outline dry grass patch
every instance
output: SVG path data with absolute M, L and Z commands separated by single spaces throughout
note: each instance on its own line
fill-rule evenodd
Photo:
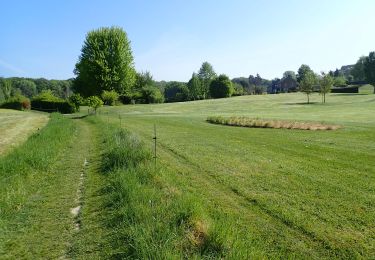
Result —
M 339 125 L 335 125 L 325 124 L 317 122 L 303 122 L 295 121 L 277 120 L 257 119 L 259 118 L 240 117 L 234 116 L 225 118 L 227 117 L 215 116 L 217 117 L 208 117 L 207 122 L 215 124 L 220 124 L 224 125 L 245 127 L 260 128 L 276 128 L 308 130 L 336 130 L 342 127 Z
M 48 115 L 42 113 L 38 113 L 27 111 L 18 111 L 6 109 L 0 109 L 0 133 L 1 131 L 0 140 L 0 155 L 4 154 L 16 146 L 20 144 L 26 140 L 30 135 L 39 129 L 43 128 L 47 123 L 49 119 Z

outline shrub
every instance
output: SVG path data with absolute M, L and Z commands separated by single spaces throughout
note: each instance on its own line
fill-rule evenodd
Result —
M 156 87 L 149 85 L 145 85 L 147 86 L 142 87 L 140 91 L 139 92 L 134 94 L 134 97 L 137 102 L 138 100 L 138 103 L 148 103 L 146 104 L 155 103 L 163 103 L 164 101 L 164 97 L 160 90 Z
M 91 96 L 87 98 L 86 102 L 88 106 L 94 109 L 94 110 L 96 114 L 96 111 L 99 107 L 103 106 L 103 102 L 99 97 L 95 96 Z
M 188 100 L 189 96 L 189 90 L 185 83 L 177 82 L 171 82 L 167 84 L 164 91 L 164 96 L 166 100 L 166 102 L 180 102 Z
M 21 110 L 30 109 L 30 100 L 27 98 L 21 95 L 17 95 L 17 96 L 9 98 L 7 101 L 0 105 L 0 108 L 12 109 Z
M 83 101 L 84 101 L 82 97 L 79 93 L 75 93 L 77 94 L 72 94 L 69 98 L 69 102 L 75 106 L 75 110 L 78 111 L 80 110 L 80 106 L 83 105 Z
M 116 102 L 119 98 L 119 94 L 115 91 L 108 91 L 104 90 L 101 96 L 102 99 L 105 105 L 109 105 L 111 106 L 115 105 Z
M 60 102 L 64 100 L 62 99 L 57 97 L 53 94 L 52 90 L 43 90 L 41 93 L 36 96 L 34 96 L 32 100 L 35 101 L 53 101 L 55 102 L 59 101 Z

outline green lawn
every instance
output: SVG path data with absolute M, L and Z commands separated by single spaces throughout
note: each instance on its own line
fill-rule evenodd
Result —
M 92 259 L 228 259 L 275 258 L 332 259 L 375 258 L 375 94 L 329 94 L 326 104 L 321 104 L 319 95 L 312 96 L 313 103 L 307 106 L 304 94 L 287 94 L 237 97 L 225 99 L 154 105 L 132 105 L 101 108 L 97 116 L 84 117 L 86 109 L 71 119 L 66 116 L 53 115 L 47 126 L 0 159 L 0 258 Z M 246 128 L 211 124 L 206 122 L 207 116 L 244 116 L 263 119 L 310 121 L 343 126 L 339 130 L 319 131 L 280 129 Z M 157 164 L 155 168 L 152 158 L 154 123 L 157 130 Z M 78 216 L 70 212 L 80 205 Z M 127 131 L 118 130 L 120 126 Z
M 359 93 L 362 94 L 373 94 L 374 92 L 374 87 L 372 85 L 366 84 L 368 85 L 364 85 L 359 88 Z
M 140 136 L 151 148 L 154 123 L 158 134 L 158 165 L 164 171 L 159 180 L 172 189 L 185 194 L 191 194 L 202 200 L 212 225 L 217 226 L 223 225 L 223 232 L 233 229 L 236 233 L 225 237 L 228 256 L 243 257 L 251 256 L 266 257 L 343 257 L 347 258 L 362 257 L 375 258 L 375 162 L 375 95 L 330 94 L 325 105 L 318 103 L 306 105 L 304 94 L 289 94 L 235 97 L 227 99 L 156 105 L 139 105 L 105 108 L 101 112 L 103 119 L 119 124 L 118 116 L 122 116 L 122 126 Z M 281 129 L 253 129 L 207 124 L 205 118 L 216 115 L 227 116 L 244 116 L 274 119 L 313 121 L 343 125 L 343 129 L 332 131 L 312 131 Z M 321 99 L 317 94 L 312 100 L 317 102 Z

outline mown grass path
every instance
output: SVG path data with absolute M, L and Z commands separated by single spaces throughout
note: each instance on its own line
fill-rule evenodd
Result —
M 67 257 L 74 259 L 104 259 L 111 255 L 115 255 L 116 251 L 113 247 L 113 237 L 116 232 L 116 229 L 107 225 L 107 219 L 111 217 L 111 213 L 108 204 L 108 194 L 106 190 L 107 185 L 106 176 L 102 174 L 100 170 L 101 164 L 101 147 L 102 145 L 99 131 L 95 124 L 79 120 L 82 127 L 82 134 L 87 135 L 88 139 L 86 144 L 87 164 L 85 171 L 83 182 L 82 198 L 81 200 L 82 208 L 78 217 L 78 221 L 80 225 L 79 231 L 74 234 L 69 252 Z
M 17 211 L 13 218 L 8 222 L 4 233 L 0 235 L 0 258 L 5 259 L 55 259 L 59 258 L 64 259 L 71 258 L 72 250 L 74 246 L 77 233 L 85 229 L 86 223 L 82 222 L 81 215 L 74 216 L 71 211 L 78 206 L 82 206 L 84 197 L 82 196 L 85 191 L 85 179 L 88 173 L 95 171 L 97 150 L 94 136 L 95 131 L 90 130 L 91 125 L 81 120 L 73 120 L 76 127 L 74 135 L 68 142 L 65 149 L 61 151 L 55 162 L 44 172 L 39 172 L 26 177 L 23 181 L 27 183 L 24 187 L 24 194 L 27 198 L 21 209 Z M 87 189 L 88 194 L 98 186 Z M 76 230 L 79 223 L 80 228 Z M 87 178 L 91 180 L 91 175 Z M 89 206 L 92 201 L 88 201 Z

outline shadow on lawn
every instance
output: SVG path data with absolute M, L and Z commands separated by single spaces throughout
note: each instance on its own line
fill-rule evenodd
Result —
M 284 103 L 287 105 L 310 105 L 321 104 L 321 102 L 309 102 L 311 103 L 303 102 L 297 102 L 295 103 Z

